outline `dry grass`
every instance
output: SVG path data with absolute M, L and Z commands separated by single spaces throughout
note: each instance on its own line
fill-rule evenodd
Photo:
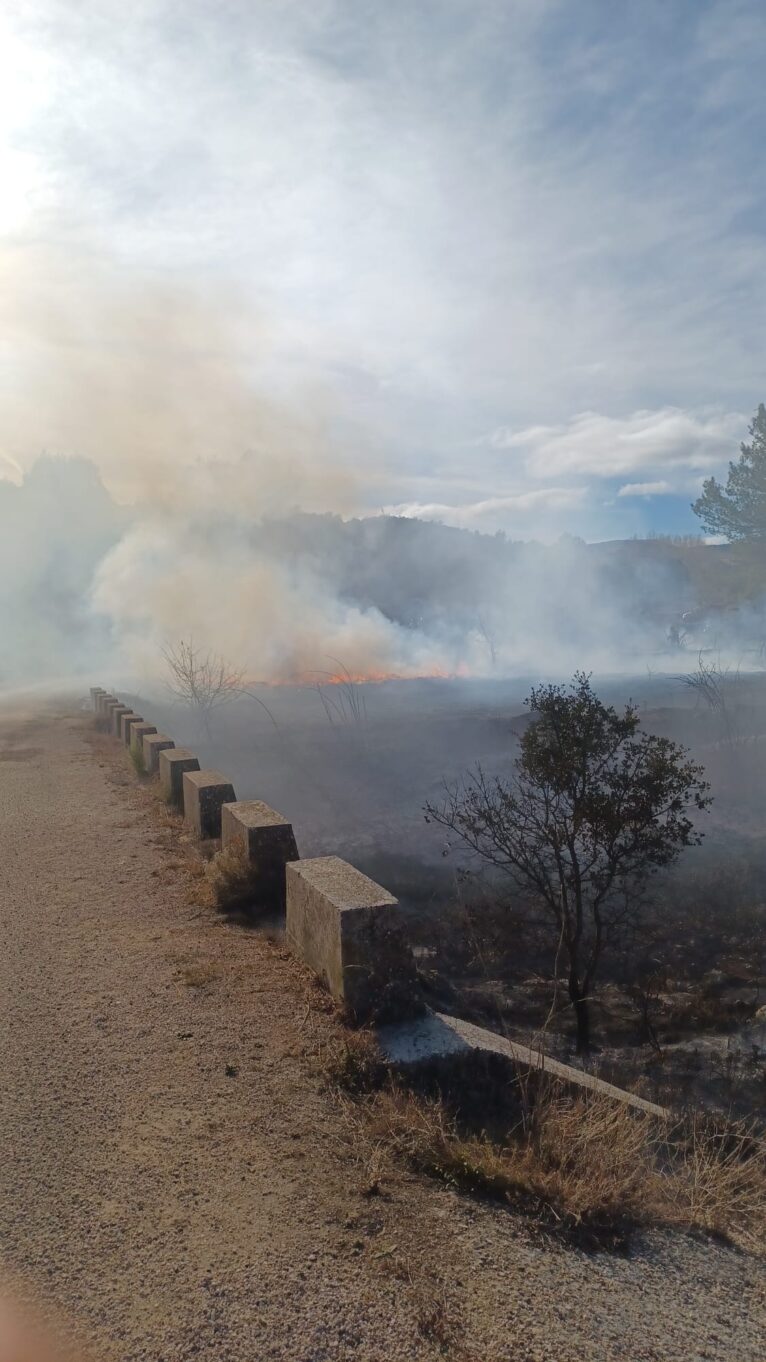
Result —
M 372 1032 L 362 1029 L 354 1031 L 345 1029 L 338 1035 L 333 1037 L 330 1043 L 321 1051 L 321 1061 L 324 1072 L 331 1085 L 353 1095 L 368 1093 L 382 1086 L 389 1073 Z
M 721 1236 L 752 1252 L 764 1253 L 766 1249 L 766 1141 L 745 1122 L 730 1122 L 694 1114 L 666 1143 L 667 1172 L 662 1179 L 662 1206 L 667 1220 Z
M 186 986 L 193 988 L 203 988 L 220 978 L 222 972 L 220 966 L 211 961 L 200 962 L 184 967 L 179 971 L 180 977 Z
M 144 757 L 141 748 L 132 742 L 129 751 L 130 759 L 136 773 L 140 777 L 146 776 L 147 772 Z
M 221 912 L 234 913 L 252 910 L 256 897 L 254 892 L 253 871 L 243 843 L 238 838 L 228 846 L 217 853 L 206 866 L 206 873 L 214 904 Z
M 366 1161 L 380 1172 L 388 1154 L 404 1159 L 414 1168 L 462 1190 L 502 1200 L 531 1215 L 540 1225 L 595 1244 L 622 1244 L 635 1225 L 670 1225 L 718 1235 L 752 1252 L 766 1253 L 766 1147 L 745 1128 L 692 1117 L 672 1128 L 598 1094 L 570 1096 L 553 1085 L 537 1098 L 532 1113 L 501 1142 L 465 1132 L 440 1100 L 423 1098 L 391 1083 L 385 1089 L 368 1095 L 352 1109 L 351 1121 L 370 1150 Z M 337 1073 L 346 1088 L 361 1084 L 372 1059 L 350 1051 Z

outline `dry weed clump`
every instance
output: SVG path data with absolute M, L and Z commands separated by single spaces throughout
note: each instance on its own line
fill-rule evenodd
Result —
M 392 1087 L 372 1102 L 372 1135 L 407 1157 L 412 1165 L 460 1188 L 502 1199 L 532 1212 L 548 1226 L 613 1238 L 643 1214 L 642 1186 L 646 1176 L 649 1120 L 593 1095 L 571 1100 L 554 1092 L 537 1100 L 532 1121 L 516 1129 L 503 1145 L 485 1136 L 464 1135 L 439 1099 L 426 1100 Z
M 639 1225 L 670 1225 L 717 1234 L 753 1252 L 766 1252 L 766 1148 L 748 1130 L 692 1117 L 673 1128 L 599 1094 L 568 1095 L 553 1084 L 537 1097 L 530 1113 L 502 1142 L 465 1132 L 440 1099 L 426 1099 L 392 1084 L 365 1099 L 359 1115 L 366 1137 L 376 1148 L 404 1157 L 414 1168 L 467 1191 L 501 1199 L 533 1215 L 543 1226 L 603 1244 L 623 1242 L 630 1228 Z
M 383 1057 L 372 1032 L 361 1029 L 355 1031 L 347 1030 L 323 1049 L 321 1056 L 322 1067 L 330 1085 L 355 1096 L 374 1091 L 382 1086 L 388 1073 Z
M 129 751 L 130 759 L 136 773 L 139 777 L 143 777 L 147 775 L 147 771 L 142 749 L 136 744 L 132 742 Z
M 749 1251 L 763 1253 L 766 1249 L 766 1140 L 746 1122 L 730 1122 L 696 1113 L 667 1139 L 666 1166 L 669 1171 L 663 1179 L 661 1200 L 666 1220 L 721 1236 Z
M 251 912 L 258 905 L 255 890 L 253 868 L 241 839 L 236 839 L 229 845 L 215 854 L 206 867 L 206 873 L 214 904 L 223 913 Z
M 180 976 L 187 987 L 194 988 L 204 988 L 221 977 L 221 968 L 212 961 L 195 963 L 180 970 Z

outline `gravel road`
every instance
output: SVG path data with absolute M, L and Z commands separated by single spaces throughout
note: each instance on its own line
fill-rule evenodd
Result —
M 184 848 L 116 744 L 90 740 L 90 720 L 70 703 L 0 709 L 0 1040 L 2 1044 L 0 1106 L 0 1260 L 4 1274 L 68 1324 L 92 1358 L 134 1362 L 245 1362 L 456 1358 L 457 1362 L 580 1362 L 694 1362 L 698 1359 L 762 1362 L 766 1332 L 764 1264 L 720 1245 L 671 1234 L 644 1235 L 628 1257 L 587 1254 L 536 1238 L 518 1217 L 399 1173 L 386 1180 L 382 1196 L 367 1197 L 365 1168 L 355 1161 L 341 1107 L 324 1086 L 315 1051 L 334 1019 L 311 1005 L 312 987 L 281 947 L 193 902 Z

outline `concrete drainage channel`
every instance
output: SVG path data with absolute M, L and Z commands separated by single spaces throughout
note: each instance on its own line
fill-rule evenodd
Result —
M 415 1074 L 420 1070 L 434 1074 L 449 1087 L 473 1086 L 482 1071 L 493 1083 L 518 1087 L 546 1075 L 568 1088 L 606 1096 L 660 1119 L 669 1114 L 661 1107 L 533 1049 L 458 1018 L 431 1011 L 421 997 L 414 960 L 397 899 L 351 865 L 335 856 L 301 859 L 290 821 L 261 801 L 238 801 L 232 784 L 219 772 L 201 769 L 197 756 L 175 743 L 114 696 L 96 686 L 90 692 L 99 726 L 127 745 L 137 765 L 159 781 L 164 797 L 178 808 L 188 828 L 198 840 L 220 839 L 224 850 L 236 844 L 248 859 L 254 894 L 260 904 L 285 913 L 287 946 L 316 974 L 331 994 L 360 1023 L 374 1023 L 382 1054 L 394 1068 Z

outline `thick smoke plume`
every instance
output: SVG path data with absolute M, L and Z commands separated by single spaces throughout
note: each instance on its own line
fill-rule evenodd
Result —
M 280 331 L 222 283 L 215 293 L 121 271 L 116 262 L 99 255 L 64 255 L 41 246 L 2 255 L 4 333 L 11 337 L 13 365 L 6 375 L 0 440 L 7 480 L 0 483 L 2 670 L 9 682 L 107 667 L 110 676 L 153 677 L 167 641 L 192 636 L 266 682 L 316 679 L 341 664 L 356 676 L 563 674 L 578 666 L 627 671 L 664 652 L 677 620 L 696 603 L 687 567 L 661 553 L 609 556 L 607 549 L 566 540 L 547 548 L 400 518 L 353 514 L 374 505 L 375 459 L 335 416 L 331 392 L 284 378 Z M 31 457 L 45 449 L 76 458 Z
M 183 508 L 150 501 L 119 507 L 107 494 L 92 463 L 44 457 L 34 465 L 21 486 L 0 484 L 0 528 L 4 565 L 0 595 L 6 680 L 30 680 L 96 670 L 113 678 L 157 679 L 164 644 L 189 636 L 245 669 L 252 682 L 315 681 L 341 666 L 357 677 L 452 675 L 562 674 L 578 666 L 630 671 L 663 653 L 671 620 L 680 618 L 693 597 L 684 564 L 669 558 L 614 553 L 572 540 L 552 546 L 526 545 L 428 523 L 389 517 L 352 518 L 291 512 L 259 519 L 248 507 L 223 509 L 220 496 L 192 507 L 188 482 Z M 264 466 L 254 456 L 241 459 L 230 486 L 253 486 Z

